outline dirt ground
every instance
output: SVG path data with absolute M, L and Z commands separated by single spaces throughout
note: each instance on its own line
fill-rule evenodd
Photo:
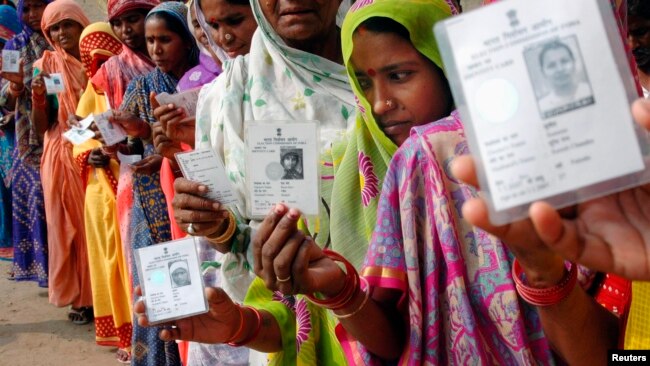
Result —
M 67 318 L 67 308 L 58 308 L 48 303 L 47 289 L 38 287 L 35 282 L 16 282 L 5 279 L 12 262 L 0 261 L 0 365 L 31 366 L 35 365 L 68 366 L 84 365 L 99 366 L 115 366 L 120 365 L 115 358 L 116 349 L 111 347 L 100 347 L 94 343 L 94 324 L 82 325 L 73 325 Z

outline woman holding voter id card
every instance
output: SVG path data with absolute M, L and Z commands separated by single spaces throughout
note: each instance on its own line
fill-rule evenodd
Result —
M 68 116 L 75 113 L 80 96 L 86 85 L 87 77 L 80 59 L 79 39 L 82 32 L 89 22 L 81 7 L 72 0 L 57 0 L 46 7 L 41 22 L 41 29 L 54 51 L 45 51 L 42 57 L 34 65 L 34 79 L 32 83 L 32 120 L 38 137 L 43 140 L 43 156 L 41 162 L 41 172 L 47 221 L 49 253 L 49 286 L 50 302 L 58 306 L 71 305 L 78 313 L 69 316 L 91 321 L 92 299 L 83 214 L 84 191 L 78 167 L 72 155 L 72 145 L 61 136 L 70 127 L 67 123 Z M 45 87 L 49 80 L 56 88 Z
M 32 0 L 20 0 L 16 5 L 23 30 L 7 42 L 4 50 L 18 52 L 20 61 L 18 72 L 1 74 L 0 106 L 5 109 L 15 111 L 14 122 L 15 139 L 12 154 L 12 229 L 14 252 L 13 257 L 12 278 L 21 281 L 37 281 L 39 285 L 45 287 L 48 281 L 47 232 L 40 172 L 42 145 L 32 127 L 31 116 L 32 103 L 31 98 L 31 86 L 33 75 L 33 63 L 41 57 L 44 51 L 51 48 L 41 31 L 41 18 L 46 5 L 52 1 Z

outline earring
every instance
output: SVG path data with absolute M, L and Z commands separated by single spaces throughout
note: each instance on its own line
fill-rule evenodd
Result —
M 387 107 L 392 109 L 394 107 L 394 103 L 392 99 L 387 99 L 385 103 Z

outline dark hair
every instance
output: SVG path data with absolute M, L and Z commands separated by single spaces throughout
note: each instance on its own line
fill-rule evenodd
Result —
M 552 50 L 561 49 L 565 49 L 568 53 L 573 61 L 575 61 L 575 58 L 573 52 L 569 46 L 559 41 L 553 41 L 544 45 L 539 55 L 539 64 L 542 68 L 543 67 L 543 63 L 546 53 Z
M 650 20 L 650 2 L 647 0 L 628 0 L 627 5 L 628 17 L 632 17 L 634 16 Z
M 157 11 L 148 16 L 147 20 L 155 18 L 158 19 L 163 20 L 167 29 L 173 32 L 178 34 L 185 43 L 195 43 L 195 40 L 192 34 L 188 31 L 186 31 L 186 25 L 177 18 L 165 12 L 161 11 Z
M 410 33 L 403 25 L 392 19 L 384 17 L 372 17 L 362 22 L 358 27 L 356 31 L 363 29 L 376 33 L 393 33 L 410 42 Z
M 16 9 L 16 5 L 11 1 L 9 0 L 2 0 L 1 2 L 0 0 L 0 5 L 6 5 L 10 6 L 15 9 Z

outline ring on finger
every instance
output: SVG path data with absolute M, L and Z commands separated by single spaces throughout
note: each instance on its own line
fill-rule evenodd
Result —
M 187 233 L 191 235 L 195 235 L 196 233 L 196 232 L 193 226 L 193 223 L 190 223 L 187 228 Z
M 291 281 L 291 275 L 289 275 L 289 276 L 285 278 L 281 278 L 278 276 L 276 276 L 276 278 L 277 282 L 281 283 L 285 283 Z

